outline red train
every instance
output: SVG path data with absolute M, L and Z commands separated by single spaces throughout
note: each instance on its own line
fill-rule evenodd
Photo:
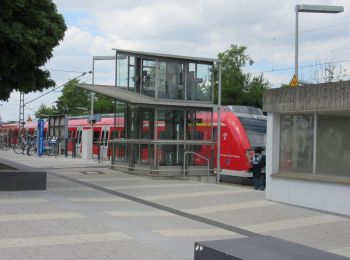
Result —
M 254 152 L 255 148 L 260 147 L 265 148 L 266 144 L 266 118 L 260 109 L 252 107 L 240 106 L 222 106 L 221 120 L 222 124 L 220 142 L 221 140 L 221 160 L 220 162 L 222 170 L 221 174 L 231 176 L 252 177 L 250 159 Z M 93 150 L 95 157 L 100 152 L 101 158 L 108 158 L 111 154 L 107 141 L 113 139 L 113 133 L 118 138 L 124 138 L 124 122 L 123 117 L 117 117 L 116 122 L 116 129 L 114 126 L 114 119 L 113 115 L 106 115 L 102 117 L 100 122 L 93 123 L 93 135 L 94 139 Z M 72 140 L 76 140 L 75 144 L 70 141 L 68 143 L 68 151 L 71 152 L 74 146 L 78 155 L 81 151 L 81 138 L 83 129 L 90 129 L 91 125 L 88 121 L 88 116 L 82 116 L 78 117 L 70 117 L 68 127 L 68 137 Z M 23 129 L 19 130 L 18 124 L 4 124 L 0 126 L 0 136 L 9 136 L 12 143 L 16 142 L 18 135 L 27 134 L 34 134 L 37 126 L 37 122 L 26 122 Z M 210 119 L 206 115 L 200 116 L 200 122 L 196 123 L 196 132 L 203 140 L 210 139 L 211 131 L 208 126 Z M 159 122 L 157 131 L 158 139 L 164 131 L 164 124 Z M 203 147 L 197 152 L 207 157 L 210 153 L 207 147 Z M 217 115 L 215 112 L 213 116 L 214 126 L 214 136 L 217 132 Z M 205 161 L 197 157 L 195 160 L 196 165 L 206 165 Z M 147 125 L 145 125 L 143 131 L 146 134 L 149 130 Z M 147 157 L 147 151 L 142 151 L 142 157 Z M 214 168 L 216 164 L 216 156 L 214 156 Z M 45 124 L 45 135 L 47 131 L 47 124 Z

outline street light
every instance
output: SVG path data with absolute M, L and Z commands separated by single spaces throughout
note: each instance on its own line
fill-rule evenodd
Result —
M 298 78 L 298 14 L 299 12 L 316 13 L 339 13 L 344 11 L 344 7 L 342 6 L 338 6 L 318 5 L 307 5 L 303 4 L 301 5 L 296 5 L 295 9 L 296 15 L 296 22 L 295 43 L 295 76 L 297 80 Z

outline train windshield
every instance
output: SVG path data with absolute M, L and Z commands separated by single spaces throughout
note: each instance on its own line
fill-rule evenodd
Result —
M 266 139 L 267 123 L 265 118 L 261 118 L 247 117 L 239 116 L 238 119 L 239 117 L 241 123 L 245 129 L 247 135 L 251 146 L 254 147 L 265 147 L 266 145 Z

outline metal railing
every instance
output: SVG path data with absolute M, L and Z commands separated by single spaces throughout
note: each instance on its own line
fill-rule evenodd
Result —
M 199 154 L 192 151 L 185 151 L 184 154 L 184 158 L 183 163 L 184 161 L 183 168 L 183 179 L 186 180 L 186 155 L 189 154 L 193 154 L 207 161 L 207 167 L 208 165 L 207 170 L 208 170 L 207 177 L 207 182 L 209 182 L 210 168 L 210 164 L 209 159 L 208 159 L 205 157 Z

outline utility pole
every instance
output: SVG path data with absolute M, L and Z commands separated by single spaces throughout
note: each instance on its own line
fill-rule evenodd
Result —
M 24 128 L 24 121 L 25 123 L 24 116 L 24 105 L 25 107 L 24 100 L 24 93 L 22 92 L 20 92 L 20 98 L 19 115 L 19 123 L 18 121 L 19 128 L 20 130 L 23 126 Z

